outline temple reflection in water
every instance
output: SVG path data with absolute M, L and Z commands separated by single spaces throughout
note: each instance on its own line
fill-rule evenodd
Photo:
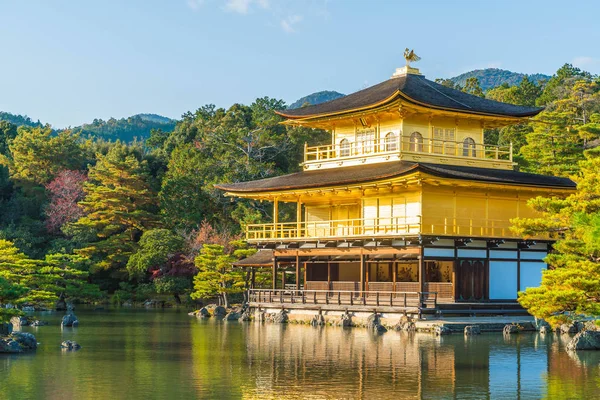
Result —
M 563 349 L 559 341 L 551 336 L 545 338 L 536 334 L 513 335 L 509 339 L 495 333 L 469 338 L 458 335 L 439 338 L 428 334 L 411 334 L 391 332 L 378 336 L 362 329 L 320 328 L 298 325 L 273 325 L 251 324 L 243 328 L 246 345 L 245 362 L 249 369 L 242 374 L 246 377 L 241 394 L 247 398 L 268 397 L 285 393 L 286 398 L 306 397 L 327 398 L 387 398 L 399 396 L 403 398 L 552 398 L 560 394 L 577 395 L 577 382 L 590 381 L 589 373 L 598 373 L 598 356 L 594 369 L 585 369 L 580 358 L 569 356 Z M 220 337 L 228 341 L 226 330 L 238 336 L 237 328 L 223 326 Z M 593 389 L 588 385 L 578 386 L 581 391 Z

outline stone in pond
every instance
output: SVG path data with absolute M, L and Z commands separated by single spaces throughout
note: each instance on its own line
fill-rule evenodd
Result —
M 73 312 L 66 314 L 62 319 L 61 326 L 66 327 L 74 327 L 78 326 L 79 322 L 77 318 Z
M 586 331 L 588 330 L 577 333 L 573 338 L 567 345 L 567 350 L 571 351 L 584 350 L 600 350 L 600 331 Z
M 61 347 L 63 350 L 70 351 L 75 351 L 81 349 L 81 347 L 77 342 L 69 340 L 68 340 L 61 343 Z

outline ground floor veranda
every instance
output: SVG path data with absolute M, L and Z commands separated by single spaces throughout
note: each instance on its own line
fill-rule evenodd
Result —
M 411 310 L 434 309 L 445 306 L 468 310 L 475 304 L 497 305 L 502 304 L 516 304 L 517 293 L 527 287 L 538 286 L 541 279 L 541 273 L 546 267 L 542 260 L 547 254 L 549 244 L 520 241 L 507 242 L 495 240 L 444 240 L 422 240 L 414 244 L 406 242 L 395 246 L 369 246 L 325 247 L 316 245 L 312 248 L 278 248 L 262 251 L 262 263 L 250 267 L 248 271 L 249 287 L 248 299 L 251 304 L 266 306 L 277 304 L 292 308 L 315 307 L 335 310 L 348 307 L 356 309 L 377 307 L 383 310 Z M 254 277 L 257 271 L 271 273 L 271 281 L 268 287 L 257 285 Z

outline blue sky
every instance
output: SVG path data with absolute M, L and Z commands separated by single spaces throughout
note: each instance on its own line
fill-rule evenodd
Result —
M 23 114 L 58 127 L 73 126 L 98 118 L 123 117 L 142 112 L 156 113 L 175 118 L 210 102 L 225 108 L 236 102 L 249 104 L 257 97 L 267 96 L 280 98 L 290 103 L 307 94 L 321 90 L 333 90 L 349 93 L 387 79 L 395 68 L 403 65 L 402 53 L 405 47 L 413 48 L 423 59 L 416 65 L 429 78 L 450 77 L 475 68 L 496 67 L 526 73 L 552 73 L 567 61 L 593 73 L 600 74 L 600 25 L 596 22 L 600 11 L 600 2 L 498 1 L 213 0 L 37 1 L 0 0 L 0 48 L 3 54 L 0 64 L 0 110 Z

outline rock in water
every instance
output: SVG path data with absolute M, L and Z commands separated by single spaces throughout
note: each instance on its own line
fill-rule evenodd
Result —
M 236 311 L 231 311 L 225 316 L 225 320 L 228 321 L 236 321 L 240 319 L 241 315 L 241 314 Z
M 218 306 L 214 308 L 213 312 L 213 316 L 218 317 L 223 317 L 227 314 L 227 310 L 223 307 L 222 306 Z
M 376 333 L 382 333 L 387 332 L 387 328 L 386 328 L 381 324 L 379 314 L 375 313 L 372 313 L 367 319 L 367 328 L 371 330 Z
M 469 326 L 465 326 L 464 331 L 464 335 L 469 335 L 467 336 L 473 335 L 477 335 L 481 334 L 481 331 L 480 326 L 476 325 L 473 325 Z
M 434 330 L 433 332 L 435 336 L 442 336 L 451 334 L 451 330 L 447 327 L 443 325 L 439 325 L 441 326 L 435 326 Z
M 288 316 L 286 311 L 285 310 L 281 310 L 281 311 L 275 314 L 274 315 L 272 321 L 272 322 L 277 323 L 287 323 L 288 321 Z
M 13 331 L 13 324 L 9 322 L 10 323 L 0 323 L 0 336 L 6 336 L 10 335 Z
M 352 316 L 347 312 L 345 312 L 341 317 L 339 323 L 340 326 L 345 327 L 352 327 L 353 325 L 352 320 Z
M 26 351 L 31 350 L 35 350 L 37 347 L 37 341 L 34 335 L 30 333 L 20 332 L 16 332 L 12 334 L 12 338 L 22 347 L 22 349 Z
M 249 310 L 250 309 L 246 309 L 241 315 L 239 319 L 239 321 L 250 321 L 251 319 L 251 314 Z
M 209 311 L 206 307 L 202 307 L 196 314 L 196 317 L 199 318 L 207 318 L 211 317 L 211 315 Z
M 62 327 L 74 327 L 78 326 L 79 322 L 77 318 L 74 313 L 71 312 L 63 316 L 61 324 Z
M 562 324 L 560 327 L 560 333 L 563 334 L 574 334 L 578 332 L 579 332 L 580 328 L 579 323 L 575 322 L 571 322 L 573 323 Z
M 541 326 L 539 330 L 539 333 L 542 334 L 547 334 L 551 332 L 551 330 L 550 326 Z
M 310 323 L 313 326 L 324 326 L 325 324 L 325 320 L 322 314 L 319 314 L 314 316 Z
M 512 334 L 519 333 L 519 328 L 517 325 L 513 324 L 506 324 L 503 329 L 503 333 L 504 335 L 508 335 Z
M 69 340 L 68 340 L 61 343 L 61 348 L 67 351 L 75 351 L 81 349 L 81 346 L 76 342 Z
M 18 342 L 14 340 L 10 337 L 6 337 L 4 338 L 0 338 L 0 353 L 19 353 L 23 352 L 23 350 Z
M 576 334 L 573 338 L 567 345 L 567 350 L 571 351 L 582 350 L 600 350 L 600 331 L 589 331 L 585 330 Z

